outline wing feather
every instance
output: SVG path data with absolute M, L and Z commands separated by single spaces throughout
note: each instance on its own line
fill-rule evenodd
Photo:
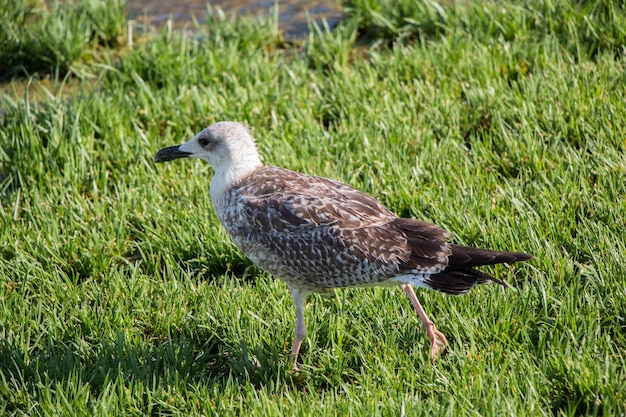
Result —
M 306 280 L 315 286 L 326 287 L 375 284 L 393 277 L 405 271 L 438 272 L 446 266 L 449 250 L 446 241 L 449 233 L 434 225 L 412 219 L 400 219 L 372 197 L 340 182 L 320 177 L 310 176 L 280 168 L 266 166 L 258 170 L 244 182 L 231 190 L 231 205 L 239 207 L 240 217 L 223 223 L 232 225 L 229 231 L 244 253 L 269 272 L 288 280 L 291 273 L 293 281 Z M 294 257 L 300 258 L 300 262 L 293 262 Z
M 395 215 L 373 198 L 343 183 L 326 178 L 310 176 L 276 167 L 265 167 L 244 183 L 232 189 L 244 201 L 246 214 L 250 223 L 264 230 L 293 232 L 302 227 L 309 226 L 336 226 L 342 228 L 358 228 L 381 223 L 387 223 L 394 219 Z

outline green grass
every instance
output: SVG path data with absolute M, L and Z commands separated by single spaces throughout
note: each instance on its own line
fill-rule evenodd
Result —
M 124 0 L 108 0 L 104 2 L 96 0 L 66 1 L 60 2 L 56 0 L 46 3 L 42 0 L 0 0 L 0 19 L 3 23 L 0 29 L 0 80 L 20 75 L 37 75 L 43 72 L 55 73 L 62 76 L 66 73 L 80 73 L 83 66 L 98 59 L 98 55 L 106 51 L 107 47 L 115 46 L 123 42 L 122 33 L 124 29 Z
M 1 94 L 0 160 L 0 415 L 508 415 L 609 416 L 626 414 L 626 230 L 626 80 L 622 7 L 612 2 L 533 1 L 523 7 L 514 2 L 418 2 L 423 14 L 413 15 L 406 0 L 395 9 L 387 2 L 351 2 L 346 21 L 330 34 L 322 29 L 298 45 L 285 45 L 272 21 L 223 20 L 217 16 L 198 28 L 203 37 L 163 31 L 121 49 L 92 37 L 81 46 L 94 60 L 54 60 L 34 49 L 11 68 L 27 67 L 26 62 L 55 62 L 8 73 L 52 78 L 49 90 L 35 100 L 26 93 Z M 209 205 L 210 167 L 195 160 L 156 166 L 151 160 L 158 148 L 185 141 L 203 127 L 220 119 L 248 122 L 267 163 L 340 179 L 378 198 L 398 214 L 430 220 L 454 232 L 456 243 L 529 252 L 537 257 L 529 263 L 490 270 L 515 288 L 484 286 L 463 297 L 449 297 L 433 292 L 417 292 L 424 306 L 451 343 L 449 352 L 433 365 L 429 359 L 429 342 L 402 291 L 391 289 L 351 289 L 312 298 L 305 313 L 310 334 L 303 345 L 299 373 L 291 374 L 287 362 L 295 317 L 286 285 L 253 267 L 231 244 Z M 71 14 L 50 12 L 44 20 L 54 27 L 70 27 Z M 47 39 L 56 45 L 71 37 L 59 30 Z M 126 24 L 119 20 L 114 38 L 125 39 Z M 13 45 L 26 41 L 37 25 L 30 26 Z

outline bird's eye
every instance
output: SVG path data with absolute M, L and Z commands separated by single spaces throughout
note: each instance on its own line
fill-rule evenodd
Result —
M 205 147 L 209 144 L 209 140 L 205 137 L 202 137 L 198 139 L 198 143 L 203 147 Z

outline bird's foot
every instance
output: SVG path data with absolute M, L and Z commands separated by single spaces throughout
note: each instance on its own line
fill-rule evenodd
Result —
M 298 365 L 297 364 L 297 360 L 301 342 L 301 338 L 296 338 L 290 354 L 289 363 L 292 372 L 296 372 L 299 371 Z
M 434 363 L 441 354 L 447 349 L 448 343 L 445 335 L 436 329 L 435 325 L 431 322 L 427 328 L 427 334 L 430 340 L 432 345 L 431 350 L 431 358 Z

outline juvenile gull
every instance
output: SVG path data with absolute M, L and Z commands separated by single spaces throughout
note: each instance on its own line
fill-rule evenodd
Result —
M 423 324 L 431 343 L 431 355 L 433 359 L 447 346 L 447 340 L 425 313 L 413 290 L 412 285 L 456 295 L 464 294 L 477 284 L 489 282 L 505 283 L 475 268 L 480 266 L 527 260 L 533 256 L 523 253 L 495 251 L 455 245 L 446 242 L 452 235 L 435 225 L 415 219 L 399 218 L 373 198 L 339 181 L 304 174 L 277 167 L 263 165 L 250 132 L 244 125 L 236 122 L 219 122 L 208 127 L 186 143 L 161 149 L 154 158 L 155 163 L 186 157 L 200 158 L 210 163 L 215 171 L 209 190 L 216 214 L 238 248 L 256 265 L 285 282 L 290 289 L 296 312 L 295 337 L 290 355 L 290 362 L 295 369 L 300 345 L 306 334 L 304 306 L 308 296 L 314 292 L 325 293 L 337 288 L 372 286 L 399 286 L 407 293 Z

